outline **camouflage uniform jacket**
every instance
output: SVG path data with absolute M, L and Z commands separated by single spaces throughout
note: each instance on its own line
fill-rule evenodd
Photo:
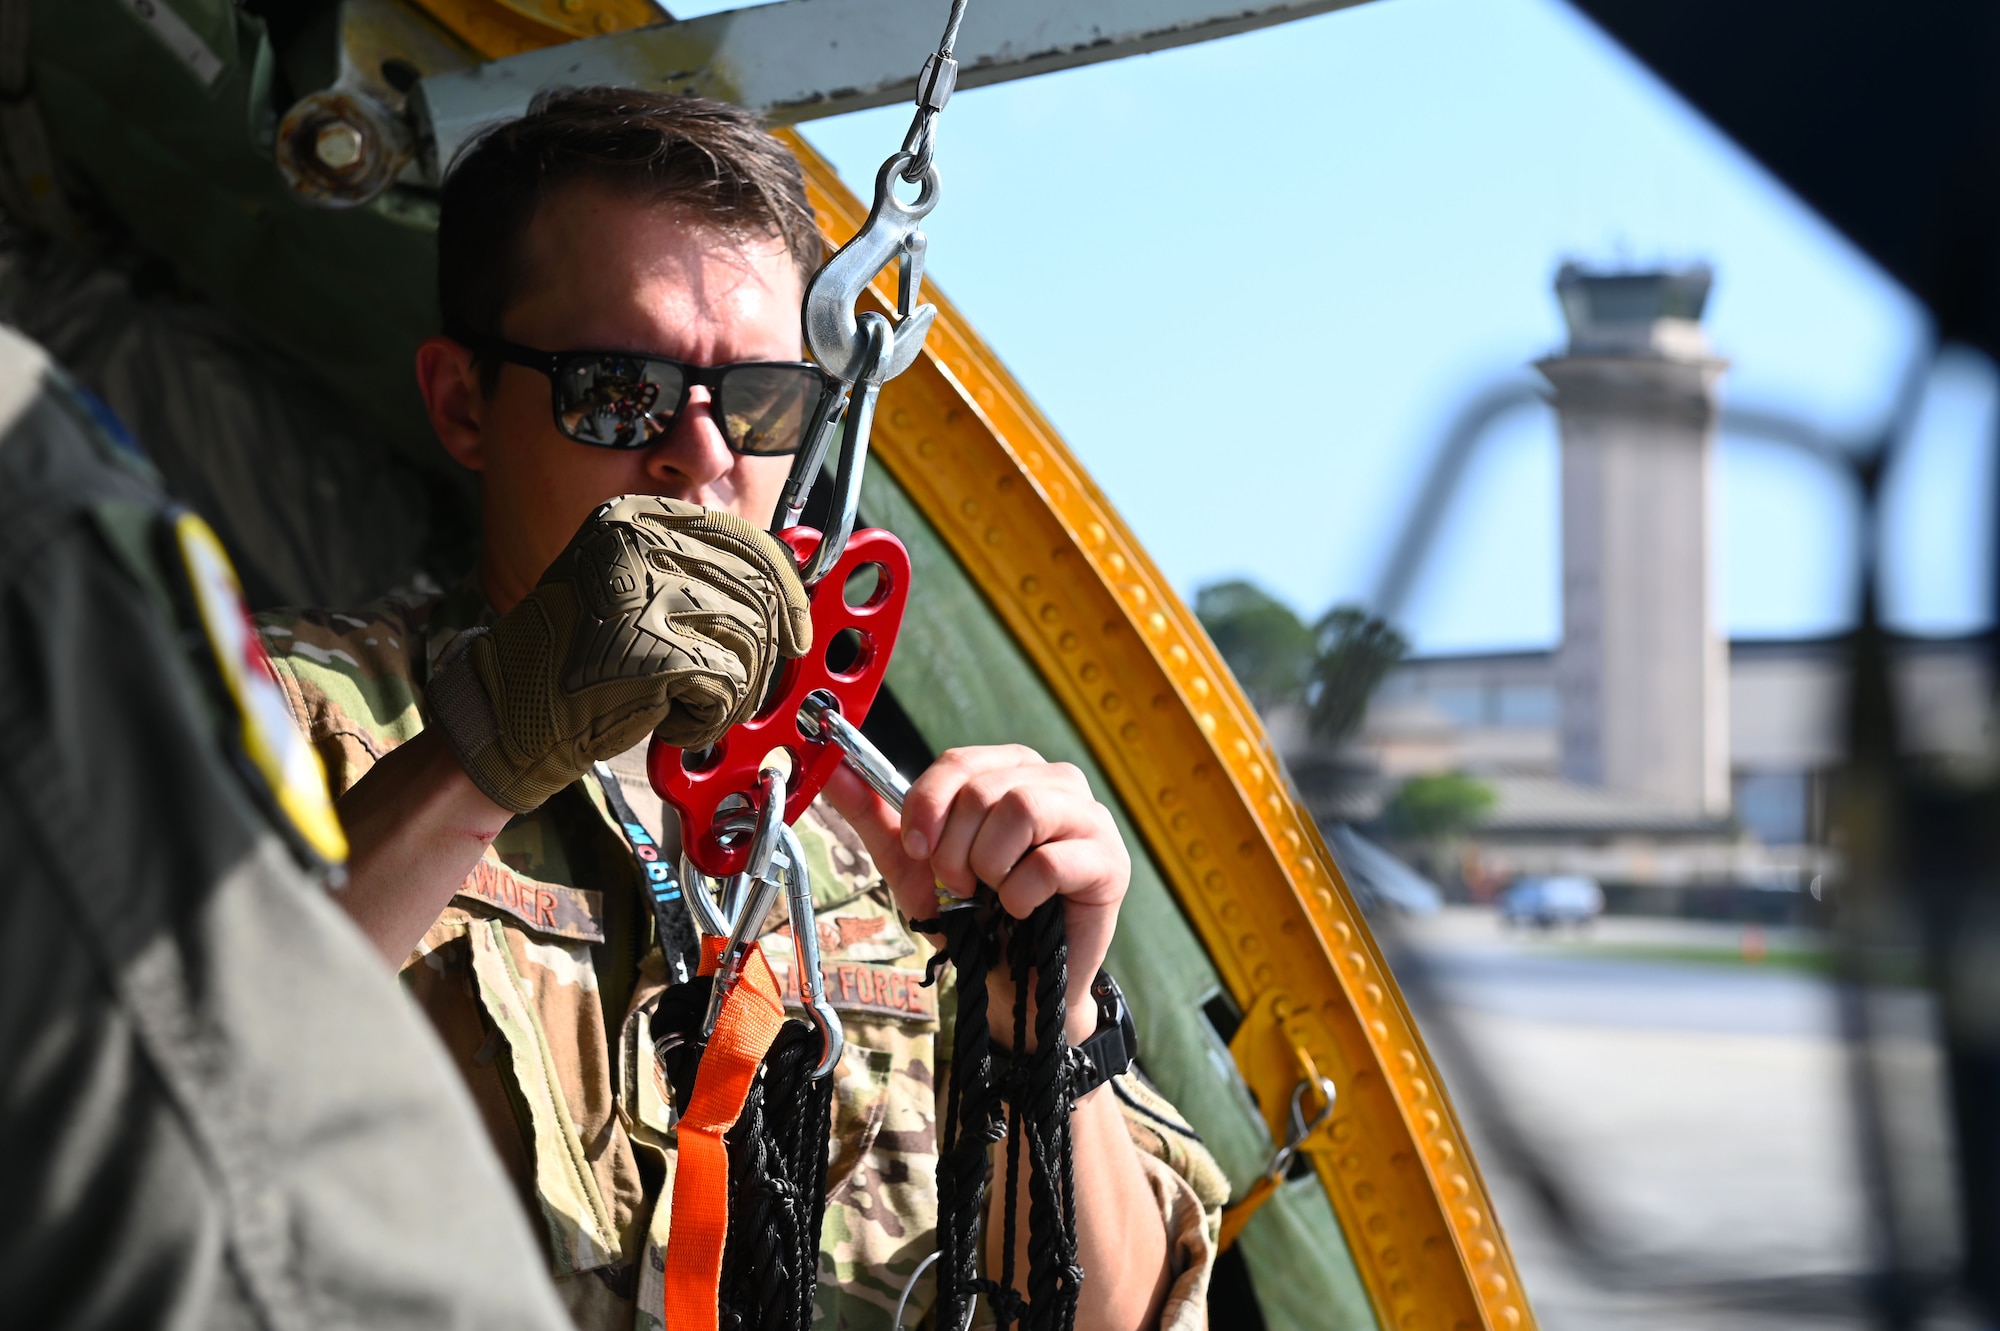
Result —
M 673 1092 L 655 1058 L 648 1020 L 667 982 L 634 855 L 595 780 L 586 778 L 507 826 L 405 965 L 402 980 L 443 1038 L 546 1241 L 555 1280 L 579 1325 L 592 1331 L 658 1331 L 674 1159 Z M 796 826 L 810 860 L 826 987 L 845 1024 L 848 1045 L 838 1070 L 816 1324 L 830 1329 L 891 1327 L 898 1297 L 916 1266 L 937 1247 L 935 1188 L 939 993 L 919 985 L 930 945 L 905 929 L 858 836 L 821 801 Z M 295 716 L 324 760 L 335 793 L 347 790 L 387 751 L 421 731 L 423 685 L 453 636 L 492 617 L 474 584 L 437 599 L 380 602 L 354 613 L 274 613 L 258 623 Z M 1202 1327 L 1218 1208 L 1228 1187 L 1197 1140 L 1126 1111 L 1169 1233 L 1174 1280 L 1162 1325 Z M 678 826 L 645 781 L 643 746 L 610 765 L 627 799 L 660 847 L 678 846 Z M 782 906 L 763 942 L 794 1004 L 798 988 Z M 1172 1123 L 1179 1116 L 1133 1076 L 1120 1089 Z M 907 1322 L 915 1326 L 932 1296 L 928 1278 L 913 1292 Z

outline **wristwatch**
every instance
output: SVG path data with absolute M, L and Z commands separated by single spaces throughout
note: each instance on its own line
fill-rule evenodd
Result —
M 1100 970 L 1094 979 L 1090 990 L 1098 1008 L 1098 1024 L 1094 1033 L 1077 1046 L 1075 1052 L 1083 1057 L 1072 1061 L 1071 1090 L 1073 1099 L 1079 1099 L 1111 1079 L 1129 1070 L 1136 1058 L 1138 1047 L 1136 1028 L 1125 998 L 1115 980 L 1107 971 Z
M 1136 1058 L 1138 1039 L 1131 1013 L 1119 986 L 1108 972 L 1100 970 L 1089 989 L 1098 1009 L 1098 1026 L 1091 1036 L 1067 1051 L 1071 1104 L 1131 1068 Z M 996 1048 L 991 1050 L 996 1081 L 1003 1087 L 1008 1083 L 1013 1053 Z M 1002 1098 L 1013 1103 L 1003 1089 Z

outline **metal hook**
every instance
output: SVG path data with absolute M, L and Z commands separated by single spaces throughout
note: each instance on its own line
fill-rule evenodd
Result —
M 895 178 L 913 156 L 901 151 L 891 156 L 878 172 L 874 203 L 862 229 L 819 270 L 807 289 L 802 314 L 805 344 L 816 361 L 832 375 L 851 384 L 863 380 L 869 345 L 855 309 L 863 293 L 884 268 L 900 259 L 903 269 L 894 351 L 873 368 L 877 385 L 901 374 L 914 360 L 937 313 L 933 304 L 912 305 L 921 279 L 924 244 L 919 223 L 937 206 L 940 185 L 934 165 L 920 175 L 918 197 L 907 204 L 895 194 Z
M 907 203 L 896 195 L 895 178 L 916 159 L 907 151 L 891 155 L 878 173 L 874 203 L 862 229 L 824 264 L 808 286 L 802 309 L 803 341 L 818 364 L 845 384 L 787 478 L 772 528 L 774 534 L 796 524 L 823 463 L 835 424 L 845 414 L 836 516 L 801 576 L 808 587 L 818 582 L 844 551 L 855 521 L 874 409 L 881 385 L 904 371 L 914 361 L 938 312 L 933 304 L 918 303 L 928 244 L 919 224 L 938 203 L 940 185 L 935 167 L 926 163 L 914 178 L 919 195 Z M 892 262 L 899 265 L 897 317 L 894 323 L 876 311 L 857 313 L 857 305 L 868 286 Z
M 1312 1086 L 1312 1079 L 1303 1079 L 1295 1086 L 1290 1099 L 1288 1140 L 1274 1155 L 1265 1176 L 1275 1181 L 1280 1178 L 1301 1146 L 1331 1118 L 1337 1091 L 1331 1078 L 1320 1076 L 1316 1079 L 1325 1103 L 1309 1124 L 1303 1114 L 1303 1097 Z

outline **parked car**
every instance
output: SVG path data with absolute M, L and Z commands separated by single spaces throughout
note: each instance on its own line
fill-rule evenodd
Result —
M 1566 875 L 1525 877 L 1515 881 L 1502 893 L 1499 904 L 1500 921 L 1509 927 L 1530 926 L 1545 930 L 1565 925 L 1581 928 L 1604 912 L 1604 895 L 1598 883 L 1589 877 Z

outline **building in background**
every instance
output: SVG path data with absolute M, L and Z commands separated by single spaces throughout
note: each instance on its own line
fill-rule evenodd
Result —
M 1718 379 L 1726 363 L 1710 354 L 1700 321 L 1712 278 L 1705 266 L 1670 272 L 1594 275 L 1565 264 L 1555 286 L 1571 336 L 1567 350 L 1536 365 L 1554 389 L 1561 453 L 1562 642 L 1556 654 L 1561 774 L 1572 782 L 1631 795 L 1663 814 L 1692 819 L 1725 816 L 1729 810 L 1728 679 L 1711 609 L 1711 482 Z
M 1828 778 L 1843 749 L 1844 646 L 1836 640 L 1725 643 L 1713 620 L 1712 488 L 1717 382 L 1726 364 L 1711 353 L 1700 323 L 1711 280 L 1707 268 L 1597 275 L 1566 264 L 1555 284 L 1569 330 L 1568 347 L 1536 364 L 1551 386 L 1561 439 L 1563 640 L 1554 650 L 1405 659 L 1376 690 L 1361 736 L 1339 754 L 1314 753 L 1290 717 L 1271 718 L 1299 786 L 1324 821 L 1371 823 L 1409 778 L 1461 771 L 1489 785 L 1496 800 L 1459 849 L 1462 885 L 1480 897 L 1523 875 L 1583 874 L 1600 880 L 1617 908 L 1673 912 L 1729 909 L 1776 916 L 1800 914 L 1838 860 L 1825 835 Z M 1940 764 L 1978 763 L 1987 749 L 1992 681 L 1978 640 L 1905 640 L 1895 646 L 1895 675 L 1908 743 L 1915 755 Z
M 1563 770 L 1560 654 L 1548 651 L 1409 658 L 1376 692 L 1355 756 L 1372 772 L 1373 808 L 1409 777 L 1461 770 L 1482 778 L 1497 794 L 1495 807 L 1467 848 L 1466 881 L 1478 891 L 1530 873 L 1588 873 L 1612 890 L 1615 904 L 1670 910 L 1696 908 L 1717 889 L 1806 890 L 1836 863 L 1826 839 L 1827 784 L 1843 750 L 1846 645 L 1839 640 L 1736 641 L 1727 645 L 1731 811 L 1727 817 L 1687 816 L 1652 797 L 1570 781 Z M 1907 750 L 1926 764 L 1947 768 L 1982 763 L 1988 753 L 1992 682 L 1983 638 L 1903 639 L 1893 643 L 1895 691 Z M 1358 802 L 1351 815 L 1366 816 L 1369 806 Z

